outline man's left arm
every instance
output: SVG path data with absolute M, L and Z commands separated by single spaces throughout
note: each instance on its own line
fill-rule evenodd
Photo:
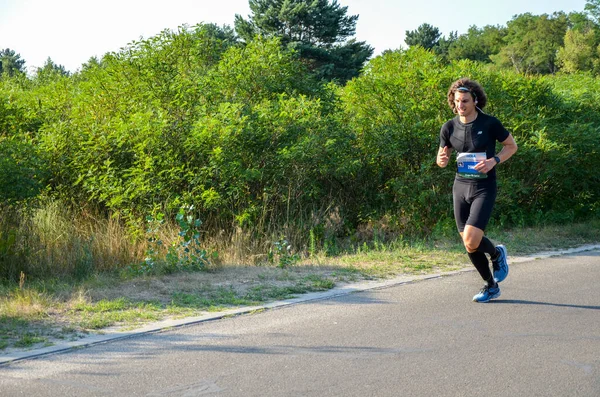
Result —
M 509 133 L 508 137 L 503 141 L 501 143 L 503 146 L 499 153 L 492 158 L 482 161 L 475 165 L 474 169 L 478 171 L 486 174 L 490 171 L 497 165 L 506 161 L 517 151 L 518 147 L 511 133 Z
M 499 153 L 495 156 L 498 157 L 501 163 L 506 161 L 513 155 L 517 152 L 518 148 L 513 136 L 510 134 L 505 140 L 501 142 L 502 146 L 503 146 Z M 496 162 L 495 158 L 493 162 Z

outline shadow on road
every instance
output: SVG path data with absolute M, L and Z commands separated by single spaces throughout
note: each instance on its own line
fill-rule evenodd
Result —
M 565 304 L 545 302 L 528 301 L 522 300 L 496 300 L 491 302 L 495 304 L 517 304 L 536 305 L 540 305 L 560 307 L 565 307 L 580 308 L 585 309 L 600 310 L 600 306 L 593 306 L 579 305 Z

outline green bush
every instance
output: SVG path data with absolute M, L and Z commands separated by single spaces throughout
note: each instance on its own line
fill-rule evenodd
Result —
M 310 245 L 310 250 L 338 251 L 337 237 L 360 237 L 365 229 L 377 229 L 377 237 L 441 234 L 452 228 L 451 199 L 453 168 L 439 169 L 435 163 L 441 125 L 453 116 L 446 102 L 447 87 L 457 78 L 468 76 L 481 82 L 490 97 L 486 112 L 498 117 L 515 137 L 520 151 L 499 170 L 500 194 L 492 223 L 523 226 L 547 222 L 566 222 L 598 216 L 600 205 L 600 159 L 595 148 L 600 134 L 600 79 L 589 75 L 525 76 L 467 60 L 448 64 L 422 48 L 390 51 L 371 60 L 361 75 L 343 86 L 323 85 L 313 79 L 295 53 L 282 50 L 277 40 L 258 38 L 241 47 L 205 24 L 144 39 L 86 65 L 74 76 L 48 75 L 43 78 L 3 77 L 0 81 L 0 202 L 20 206 L 13 214 L 35 213 L 35 209 L 20 204 L 43 193 L 78 214 L 89 208 L 107 218 L 111 215 L 127 223 L 135 238 L 144 234 L 146 216 L 159 212 L 171 219 L 184 203 L 194 205 L 206 236 L 235 236 L 241 229 L 266 254 L 272 241 L 283 234 L 297 252 Z M 26 250 L 15 250 L 23 236 L 13 232 L 27 222 L 5 218 L 0 247 L 5 263 L 32 255 Z M 73 239 L 71 252 L 82 256 L 81 274 L 87 271 L 86 263 L 101 269 L 85 252 L 93 241 Z
M 0 136 L 0 202 L 7 204 L 11 204 L 29 199 L 37 196 L 45 188 L 46 182 L 46 165 L 37 147 L 26 137 L 18 136 L 4 137 Z
M 450 213 L 451 170 L 440 170 L 434 165 L 441 124 L 453 116 L 446 103 L 445 94 L 451 82 L 458 78 L 467 76 L 479 81 L 484 87 L 489 98 L 487 112 L 499 118 L 516 139 L 520 151 L 507 163 L 502 165 L 499 174 L 500 193 L 493 221 L 506 225 L 525 225 L 543 222 L 562 222 L 591 217 L 598 212 L 598 157 L 594 155 L 593 142 L 599 138 L 597 100 L 579 85 L 578 79 L 589 80 L 589 76 L 528 77 L 510 71 L 498 70 L 479 63 L 464 61 L 442 66 L 432 54 L 421 49 L 389 52 L 371 62 L 363 75 L 346 85 L 342 94 L 349 120 L 359 137 L 358 142 L 364 162 L 362 184 L 364 201 L 375 208 L 363 208 L 364 213 L 378 220 L 386 213 L 390 216 L 395 229 L 427 233 L 437 228 L 437 222 L 448 223 L 443 214 Z M 569 92 L 565 78 L 578 88 Z M 595 80 L 586 84 L 593 86 L 599 83 Z
M 348 83 L 341 93 L 347 119 L 357 136 L 356 144 L 362 164 L 360 175 L 354 188 L 361 199 L 359 219 L 364 221 L 377 220 L 389 214 L 392 223 L 391 228 L 400 233 L 419 233 L 432 231 L 439 219 L 448 213 L 451 176 L 447 170 L 439 170 L 435 164 L 440 128 L 444 121 L 451 116 L 445 101 L 446 89 L 454 78 L 433 54 L 420 48 L 414 48 L 407 51 L 400 50 L 388 53 L 371 61 L 363 75 Z

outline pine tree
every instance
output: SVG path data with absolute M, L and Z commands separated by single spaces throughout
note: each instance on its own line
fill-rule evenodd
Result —
M 20 54 L 15 53 L 15 51 L 8 48 L 0 51 L 0 74 L 7 73 L 10 77 L 18 73 L 22 73 L 25 71 L 24 68 L 25 61 L 21 59 Z
M 236 14 L 235 28 L 238 35 L 248 43 L 257 35 L 272 37 L 279 37 L 284 47 L 295 50 L 317 77 L 327 80 L 336 80 L 343 83 L 358 75 L 365 62 L 373 54 L 373 48 L 363 42 L 359 42 L 351 38 L 355 33 L 358 15 L 347 16 L 347 7 L 340 6 L 336 0 L 250 0 L 249 5 L 252 13 L 247 20 Z

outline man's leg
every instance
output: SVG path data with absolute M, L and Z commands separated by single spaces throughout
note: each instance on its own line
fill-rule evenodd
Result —
M 488 259 L 484 252 L 483 252 L 478 249 L 481 245 L 484 237 L 484 231 L 476 227 L 466 224 L 464 232 L 460 233 L 469 257 L 475 267 L 486 284 L 481 290 L 480 292 L 473 297 L 473 301 L 478 302 L 487 302 L 492 299 L 496 298 L 500 296 L 500 290 L 490 268 Z
M 483 280 L 487 282 L 491 287 L 495 284 L 492 273 L 490 269 L 490 264 L 488 259 L 484 253 L 478 250 L 484 235 L 484 231 L 476 227 L 470 225 L 466 225 L 464 231 L 460 233 L 466 250 L 471 261 L 481 276 Z

